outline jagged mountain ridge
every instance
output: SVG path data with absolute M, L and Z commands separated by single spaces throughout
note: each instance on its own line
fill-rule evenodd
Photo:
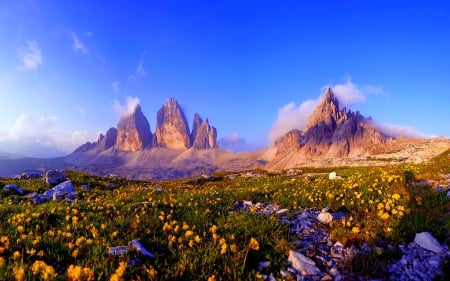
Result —
M 116 127 L 111 128 L 95 142 L 82 145 L 69 155 L 53 161 L 36 159 L 23 161 L 3 160 L 4 166 L 0 163 L 0 174 L 20 172 L 26 169 L 40 169 L 44 167 L 53 167 L 73 169 L 106 175 L 111 173 L 129 178 L 148 179 L 162 179 L 188 177 L 211 173 L 218 170 L 237 171 L 258 168 L 277 170 L 306 166 L 383 165 L 388 161 L 422 162 L 442 152 L 450 147 L 450 139 L 408 139 L 388 137 L 378 130 L 371 118 L 366 118 L 359 113 L 339 107 L 339 102 L 332 90 L 328 89 L 310 116 L 304 130 L 292 130 L 276 141 L 274 145 L 260 151 L 245 153 L 234 153 L 219 149 L 217 143 L 217 130 L 209 124 L 208 119 L 203 120 L 198 113 L 194 115 L 191 132 L 184 114 L 175 99 L 169 99 L 158 112 L 159 116 L 154 134 L 150 129 L 150 125 L 138 106 L 132 114 L 122 118 Z
M 369 155 L 373 146 L 383 144 L 391 138 L 382 133 L 374 124 L 371 118 L 366 118 L 358 112 L 354 112 L 345 108 L 340 109 L 338 100 L 331 88 L 328 88 L 324 95 L 310 116 L 306 124 L 305 131 L 292 130 L 275 142 L 275 146 L 277 150 L 274 159 L 267 165 L 271 168 L 285 168 L 289 166 L 293 166 L 298 163 L 311 160 L 327 160 L 336 158 L 359 157 Z
M 177 150 L 186 150 L 192 147 L 196 149 L 205 149 L 218 148 L 217 139 L 217 130 L 209 124 L 208 119 L 203 121 L 199 114 L 195 112 L 192 132 L 190 132 L 186 117 L 175 98 L 169 98 L 157 113 L 157 121 L 155 133 L 151 132 L 150 125 L 147 119 L 143 113 L 140 105 L 137 105 L 132 113 L 121 117 L 116 128 L 112 127 L 107 131 L 106 135 L 100 134 L 99 139 L 93 143 L 89 142 L 77 148 L 74 153 L 93 151 L 99 152 L 112 148 L 116 150 L 127 152 L 132 152 L 159 147 Z

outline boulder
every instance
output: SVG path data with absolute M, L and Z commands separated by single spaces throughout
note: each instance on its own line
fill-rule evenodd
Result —
M 25 192 L 21 187 L 16 184 L 8 184 L 3 187 L 3 190 L 8 191 L 12 191 L 17 193 L 21 195 L 23 195 Z
M 73 202 L 76 197 L 77 197 L 75 192 L 74 190 L 73 183 L 69 180 L 64 182 L 63 182 L 53 188 L 49 189 L 42 194 L 39 194 L 35 192 L 29 195 L 31 201 L 35 204 L 39 204 L 52 199 L 55 200 L 60 200 L 65 199 L 69 202 Z
M 288 262 L 290 262 L 291 266 L 299 273 L 304 276 L 309 275 L 316 275 L 321 274 L 321 273 L 320 269 L 315 266 L 315 262 L 309 258 L 298 252 L 291 250 L 289 252 Z
M 63 171 L 55 170 L 50 170 L 46 172 L 44 179 L 44 181 L 47 185 L 54 186 L 65 181 L 66 180 L 66 176 L 64 172 Z
M 445 251 L 443 247 L 440 244 L 430 233 L 426 232 L 420 232 L 422 233 L 417 233 L 415 237 L 414 242 L 423 248 L 433 252 L 439 254 L 443 253 Z

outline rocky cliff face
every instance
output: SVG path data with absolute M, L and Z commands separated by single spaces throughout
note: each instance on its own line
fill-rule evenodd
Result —
M 217 148 L 217 130 L 209 124 L 208 119 L 204 120 L 196 113 L 194 116 L 192 132 L 190 134 L 186 118 L 178 103 L 174 98 L 170 98 L 157 113 L 157 124 L 155 134 L 151 133 L 149 122 L 142 112 L 141 107 L 138 105 L 132 114 L 121 118 L 118 123 L 117 128 L 110 128 L 105 135 L 101 134 L 97 142 L 89 142 L 77 148 L 74 152 L 80 152 L 95 151 L 100 152 L 108 149 L 112 147 L 117 150 L 129 152 L 138 151 L 154 147 L 160 147 L 178 150 L 186 150 L 192 147 L 196 149 L 202 149 Z
M 196 113 L 194 116 L 193 127 L 191 135 L 191 139 L 192 147 L 196 149 L 205 149 L 216 148 L 218 147 L 217 142 L 217 133 L 216 128 L 209 125 L 208 119 L 204 120 Z
M 115 146 L 116 150 L 127 151 L 135 151 L 142 150 L 151 146 L 152 142 L 152 134 L 150 130 L 150 126 L 148 121 L 142 112 L 139 104 L 135 109 L 134 113 L 128 116 L 121 118 L 117 126 L 117 138 Z
M 117 138 L 117 129 L 113 127 L 111 127 L 107 132 L 105 136 L 104 136 L 101 134 L 99 139 L 97 143 L 97 146 L 99 150 L 104 150 L 108 149 L 116 144 Z
M 309 118 L 304 133 L 297 130 L 290 132 L 276 142 L 277 150 L 277 155 L 281 157 L 290 153 L 294 150 L 303 155 L 304 159 L 317 159 L 336 158 L 361 155 L 365 154 L 374 145 L 385 142 L 387 138 L 383 133 L 375 128 L 371 119 L 363 117 L 359 112 L 353 112 L 344 108 L 340 110 L 338 100 L 333 93 L 331 88 L 329 88 Z
M 162 107 L 157 113 L 156 140 L 156 145 L 161 147 L 165 147 L 171 149 L 183 150 L 191 147 L 189 129 L 186 118 L 178 103 L 174 98 L 170 98 Z

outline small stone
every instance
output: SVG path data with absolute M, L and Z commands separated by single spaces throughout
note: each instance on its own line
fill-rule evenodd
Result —
M 335 180 L 337 175 L 336 172 L 331 172 L 329 175 L 329 180 Z
M 258 263 L 258 267 L 257 267 L 259 271 L 261 271 L 266 268 L 270 267 L 270 261 L 263 261 Z
M 331 213 L 327 212 L 328 211 L 323 212 L 323 209 L 322 211 L 317 217 L 318 221 L 324 224 L 329 224 L 333 219 L 333 217 Z
M 243 207 L 244 209 L 248 209 L 248 208 L 252 207 L 253 203 L 251 201 L 243 200 Z
M 81 188 L 85 190 L 88 190 L 92 188 L 88 185 L 82 185 Z
M 327 274 L 325 275 L 319 280 L 324 281 L 331 281 L 335 279 L 331 276 Z
M 332 267 L 329 271 L 329 275 L 330 273 L 333 277 L 337 277 L 335 276 L 339 275 L 339 272 L 337 268 L 336 267 Z
M 296 271 L 302 275 L 314 275 L 319 274 L 321 273 L 320 269 L 317 268 L 314 261 L 298 252 L 290 250 L 288 260 Z
M 130 243 L 131 246 L 139 252 L 145 256 L 152 258 L 156 257 L 150 252 L 137 240 L 132 240 Z
M 430 233 L 426 232 L 420 232 L 422 233 L 417 233 L 415 237 L 414 242 L 423 248 L 439 254 L 443 253 L 444 249 L 439 243 Z
M 276 210 L 276 214 L 283 214 L 289 211 L 289 209 L 281 209 L 277 211 Z
M 108 248 L 107 253 L 108 254 L 114 256 L 121 256 L 125 255 L 125 254 L 129 249 L 129 247 L 127 246 L 115 246 L 117 247 L 112 247 Z

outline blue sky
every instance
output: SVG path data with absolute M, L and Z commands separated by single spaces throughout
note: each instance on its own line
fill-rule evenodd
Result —
M 121 111 L 138 100 L 154 131 L 157 111 L 169 97 L 175 97 L 183 107 L 191 126 L 193 116 L 196 111 L 218 129 L 218 136 L 223 147 L 237 150 L 254 149 L 266 146 L 289 129 L 301 127 L 326 86 L 334 86 L 342 103 L 373 118 L 387 130 L 417 136 L 450 136 L 450 109 L 450 5 L 448 1 L 124 1 L 89 1 L 13 0 L 0 2 L 0 98 L 2 105 L 0 123 L 0 151 L 37 156 L 65 155 L 83 142 L 96 140 L 98 133 L 116 125 Z

